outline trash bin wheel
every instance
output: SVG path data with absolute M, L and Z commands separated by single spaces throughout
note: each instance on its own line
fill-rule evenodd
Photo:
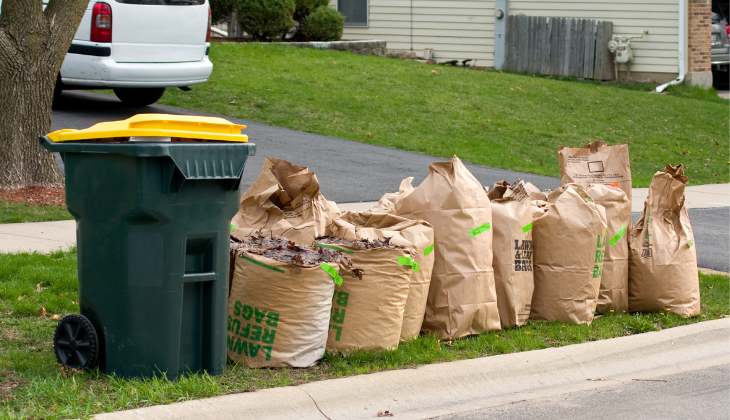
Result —
M 93 368 L 98 359 L 99 353 L 99 343 L 98 336 L 95 329 L 89 320 L 84 316 L 77 314 L 71 314 L 64 317 L 57 325 L 54 336 L 54 352 L 59 363 L 66 367 L 79 370 Z

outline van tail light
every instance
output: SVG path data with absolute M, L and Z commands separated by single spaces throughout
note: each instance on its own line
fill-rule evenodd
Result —
M 90 41 L 94 42 L 101 42 L 108 43 L 112 42 L 112 10 L 109 4 L 100 2 L 93 5 Z
M 730 36 L 730 25 L 726 25 L 726 31 L 729 38 Z
M 206 42 L 210 42 L 212 23 L 212 13 L 210 5 L 209 8 L 208 21 L 206 37 Z

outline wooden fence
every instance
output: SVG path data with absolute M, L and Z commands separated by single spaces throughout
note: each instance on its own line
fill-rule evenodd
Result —
M 533 16 L 508 16 L 506 36 L 506 50 L 504 68 L 510 71 L 532 74 L 571 76 L 585 79 L 614 80 L 614 68 L 613 55 L 608 51 L 607 44 L 613 33 L 613 22 L 582 19 L 537 17 Z

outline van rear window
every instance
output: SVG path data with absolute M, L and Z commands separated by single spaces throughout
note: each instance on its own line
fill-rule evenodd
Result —
M 129 4 L 144 5 L 165 5 L 176 6 L 197 5 L 201 5 L 205 3 L 205 0 L 116 0 L 117 3 Z

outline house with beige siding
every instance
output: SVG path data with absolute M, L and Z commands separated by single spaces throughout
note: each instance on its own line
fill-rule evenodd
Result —
M 631 42 L 634 58 L 631 64 L 632 80 L 650 81 L 662 83 L 685 75 L 691 81 L 711 77 L 709 50 L 711 4 L 705 0 L 643 0 L 639 2 L 632 0 L 500 0 L 401 0 L 332 0 L 330 4 L 347 16 L 342 40 L 379 39 L 387 41 L 388 49 L 414 51 L 420 58 L 426 48 L 433 50 L 433 58 L 439 61 L 473 59 L 476 66 L 495 67 L 495 42 L 499 43 L 499 35 L 495 38 L 496 9 L 505 9 L 506 15 L 518 15 L 588 19 L 613 22 L 614 34 L 630 35 L 648 31 L 647 35 Z M 619 78 L 627 77 L 626 67 L 619 65 Z
M 494 43 L 494 18 L 495 2 L 491 0 L 439 0 L 372 0 L 361 2 L 367 4 L 367 21 L 362 25 L 363 19 L 354 26 L 347 14 L 346 3 L 357 3 L 340 0 L 334 0 L 333 5 L 347 17 L 342 40 L 365 39 L 382 39 L 386 41 L 389 49 L 415 51 L 420 58 L 427 47 L 433 49 L 437 61 L 456 59 L 473 59 L 481 66 L 492 66 Z

